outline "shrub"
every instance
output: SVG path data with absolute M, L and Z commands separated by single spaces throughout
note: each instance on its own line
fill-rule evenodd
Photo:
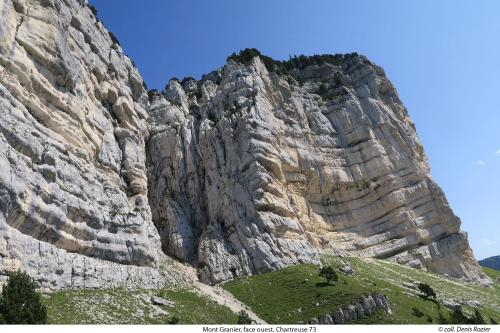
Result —
M 490 324 L 495 325 L 499 323 L 491 317 L 490 318 L 489 316 Z
M 334 269 L 330 266 L 325 266 L 327 267 L 323 267 L 320 269 L 319 276 L 325 279 L 326 279 L 328 284 L 331 282 L 329 281 L 338 281 L 338 276 Z
M 179 322 L 179 318 L 175 316 L 174 316 L 167 322 L 170 324 L 178 324 Z
M 343 55 L 341 54 L 334 54 L 336 55 L 327 54 L 307 56 L 303 55 L 295 56 L 290 56 L 288 61 L 278 61 L 264 55 L 258 50 L 254 48 L 247 48 L 241 51 L 237 54 L 233 52 L 227 59 L 227 61 L 232 60 L 247 65 L 251 62 L 253 58 L 258 56 L 262 60 L 268 71 L 283 75 L 287 74 L 290 70 L 295 69 L 301 70 L 310 65 L 321 65 L 327 63 L 332 64 L 337 66 L 341 64 L 343 60 L 358 56 L 357 52 Z
M 436 299 L 436 294 L 432 288 L 428 284 L 424 283 L 419 283 L 418 285 L 418 289 L 426 296 L 424 297 Z
M 473 324 L 475 319 L 467 317 L 462 311 L 461 309 L 455 309 L 451 315 L 450 316 L 450 323 L 453 324 Z
M 247 312 L 243 310 L 241 310 L 238 314 L 238 324 L 240 324 L 247 325 L 252 324 L 252 320 L 249 316 Z
M 191 81 L 195 81 L 197 80 L 193 77 L 189 76 L 185 77 L 184 77 L 181 82 L 181 85 L 184 85 L 186 82 Z
M 147 92 L 149 100 L 150 99 L 151 100 L 153 96 L 158 95 L 156 94 L 160 94 L 159 93 L 157 89 L 154 89 L 150 90 Z
M 17 272 L 10 275 L 7 283 L 3 288 L 0 298 L 0 313 L 7 324 L 45 324 L 47 321 L 47 312 L 46 307 L 42 304 L 40 294 L 35 291 L 35 282 L 28 274 L 21 272 Z
M 426 315 L 427 322 L 432 323 L 433 321 L 432 317 L 430 315 Z

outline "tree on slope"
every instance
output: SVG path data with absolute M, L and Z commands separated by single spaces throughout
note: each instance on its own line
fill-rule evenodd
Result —
M 424 297 L 436 299 L 436 294 L 433 289 L 432 287 L 425 283 L 419 283 L 418 285 L 418 289 L 426 296 Z
M 338 279 L 337 273 L 335 271 L 331 266 L 325 266 L 327 267 L 323 267 L 320 269 L 319 276 L 327 280 L 327 282 L 329 285 L 331 281 L 335 281 L 335 283 Z
M 2 320 L 2 316 L 6 324 L 45 324 L 47 321 L 47 314 L 46 307 L 42 304 L 40 294 L 35 291 L 36 286 L 34 281 L 28 274 L 21 272 L 15 272 L 9 276 L 8 282 L 3 288 L 0 297 L 0 321 Z

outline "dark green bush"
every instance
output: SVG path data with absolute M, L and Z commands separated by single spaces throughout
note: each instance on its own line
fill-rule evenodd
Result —
M 323 267 L 320 269 L 319 276 L 325 279 L 326 279 L 328 284 L 332 281 L 338 281 L 338 276 L 334 269 L 330 266 L 325 266 L 327 267 Z
M 157 89 L 151 89 L 153 90 L 149 90 L 148 93 L 147 91 L 149 99 L 151 100 L 153 96 L 158 95 L 156 94 L 160 94 L 159 93 Z
M 283 75 L 287 74 L 290 70 L 295 69 L 301 70 L 311 65 L 321 65 L 327 63 L 329 63 L 337 66 L 341 64 L 343 60 L 358 56 L 358 53 L 342 54 L 337 54 L 333 55 L 329 54 L 307 56 L 303 55 L 295 56 L 290 56 L 288 61 L 278 61 L 264 55 L 258 50 L 254 48 L 248 48 L 241 50 L 237 55 L 234 51 L 227 59 L 227 61 L 232 60 L 247 65 L 252 61 L 254 57 L 260 57 L 268 71 L 275 72 L 278 74 Z
M 186 82 L 191 81 L 196 81 L 196 79 L 190 76 L 186 77 L 184 77 L 180 83 L 182 84 L 180 85 L 184 85 Z
M 453 324 L 472 324 L 474 323 L 472 318 L 467 317 L 460 309 L 455 309 L 450 316 L 450 323 Z
M 436 294 L 430 285 L 429 285 L 425 283 L 419 283 L 418 285 L 418 289 L 423 293 L 425 297 L 430 298 L 436 299 Z
M 6 324 L 45 324 L 47 321 L 47 311 L 45 307 L 42 303 L 40 294 L 35 291 L 36 286 L 34 281 L 30 276 L 23 272 L 17 272 L 10 275 L 7 284 L 3 287 L 0 299 L 0 312 Z
M 249 316 L 247 312 L 243 310 L 241 310 L 238 314 L 238 324 L 240 324 L 247 325 L 252 324 L 252 320 Z

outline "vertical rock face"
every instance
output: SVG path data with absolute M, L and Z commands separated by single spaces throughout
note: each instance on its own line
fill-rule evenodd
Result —
M 114 286 L 127 281 L 151 286 L 160 280 L 157 274 L 145 267 L 158 265 L 159 236 L 152 222 L 147 196 L 147 183 L 145 163 L 145 140 L 149 135 L 146 121 L 149 102 L 140 75 L 112 36 L 96 18 L 84 1 L 70 0 L 0 0 L 0 151 L 0 274 L 22 268 L 46 285 L 56 288 L 71 286 Z M 110 262 L 132 265 L 128 268 Z
M 198 266 L 202 280 L 215 283 L 244 274 L 265 272 L 296 263 L 318 261 L 320 253 L 345 254 L 389 259 L 405 264 L 472 280 L 484 280 L 457 219 L 450 209 L 443 194 L 430 177 L 428 165 L 407 112 L 381 69 L 359 55 L 329 56 L 316 63 L 278 63 L 266 57 L 235 57 L 224 67 L 200 80 L 171 81 L 166 91 L 148 97 L 137 69 L 83 0 L 0 0 L 0 281 L 11 271 L 24 269 L 48 289 L 75 287 L 160 286 L 169 279 L 159 269 L 163 251 Z
M 153 219 L 160 233 L 164 250 L 180 259 L 197 263 L 203 280 L 217 282 L 239 275 L 270 271 L 290 264 L 317 260 L 320 253 L 344 254 L 388 259 L 412 266 L 471 280 L 488 281 L 477 265 L 464 233 L 460 231 L 460 221 L 452 212 L 443 193 L 430 177 L 428 164 L 414 126 L 396 92 L 382 70 L 364 57 L 353 54 L 344 56 L 329 56 L 319 62 L 307 58 L 285 65 L 265 57 L 233 57 L 225 67 L 206 76 L 200 82 L 190 79 L 179 82 L 171 80 L 165 92 L 152 94 L 149 120 L 151 135 L 147 145 L 149 193 Z

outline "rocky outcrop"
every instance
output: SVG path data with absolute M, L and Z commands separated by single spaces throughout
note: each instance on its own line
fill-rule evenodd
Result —
M 208 282 L 218 282 L 241 275 L 274 270 L 291 264 L 317 260 L 319 253 L 327 253 L 380 258 L 470 280 L 489 282 L 474 259 L 466 234 L 460 231 L 460 221 L 452 212 L 442 191 L 430 177 L 428 163 L 417 137 L 416 130 L 394 88 L 381 69 L 362 56 L 353 55 L 300 58 L 284 64 L 248 51 L 231 57 L 227 65 L 197 81 L 188 78 L 182 82 L 172 79 L 164 93 L 151 93 L 150 124 L 151 135 L 147 145 L 149 190 L 153 219 L 161 235 L 163 248 L 178 259 L 198 263 L 201 278 Z
M 0 35 L 0 275 L 19 269 L 25 270 L 48 288 L 79 287 L 104 287 L 134 285 L 161 285 L 166 280 L 157 269 L 161 256 L 159 235 L 152 222 L 147 196 L 147 183 L 145 163 L 145 142 L 149 134 L 146 121 L 149 104 L 141 76 L 113 37 L 96 18 L 84 1 L 70 0 L 0 0 Z
M 384 294 L 374 293 L 370 295 L 364 296 L 356 303 L 341 307 L 330 314 L 327 314 L 318 318 L 313 318 L 307 323 L 314 324 L 347 324 L 353 321 L 360 320 L 378 310 L 384 311 L 386 313 L 391 314 L 390 303 L 388 299 Z
M 282 64 L 266 57 L 233 55 L 227 65 L 199 80 L 171 81 L 165 92 L 147 95 L 141 77 L 130 59 L 125 56 L 115 37 L 99 22 L 85 0 L 0 0 L 0 217 L 0 281 L 13 270 L 24 269 L 48 289 L 79 287 L 159 286 L 176 279 L 159 269 L 166 253 L 197 266 L 202 281 L 214 283 L 245 274 L 265 272 L 302 262 L 317 262 L 322 253 L 376 257 L 476 281 L 486 280 L 473 256 L 457 217 L 452 213 L 441 190 L 429 177 L 429 168 L 414 127 L 396 93 L 380 68 L 358 55 L 303 58 Z

